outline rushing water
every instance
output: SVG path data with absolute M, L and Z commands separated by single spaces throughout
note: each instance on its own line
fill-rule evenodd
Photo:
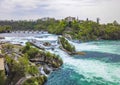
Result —
M 65 53 L 62 51 L 58 50 L 57 54 L 61 55 L 64 61 L 64 63 L 63 67 L 59 70 L 55 72 L 54 72 L 50 75 L 47 83 L 45 84 L 48 85 L 120 85 L 120 41 L 97 41 L 95 42 L 91 42 L 79 44 L 77 43 L 70 43 L 74 44 L 78 51 L 85 51 L 86 53 L 86 55 L 84 56 L 70 56 Z
M 48 80 L 45 85 L 120 85 L 120 41 L 96 41 L 84 43 L 74 43 L 70 41 L 69 42 L 73 44 L 74 44 L 77 50 L 78 51 L 82 51 L 86 52 L 86 55 L 82 56 L 78 56 L 78 55 L 71 56 L 66 53 L 58 48 L 53 51 L 49 50 L 52 52 L 57 54 L 61 56 L 64 62 L 63 66 L 58 70 L 50 74 Z M 46 40 L 48 41 L 57 40 L 57 36 L 53 35 L 37 35 L 39 34 L 31 36 L 30 35 L 26 37 L 24 36 L 21 37 L 17 36 L 17 38 L 12 36 L 8 37 L 6 37 L 6 40 L 12 41 L 11 40 L 16 42 L 21 41 L 25 42 L 29 39 Z

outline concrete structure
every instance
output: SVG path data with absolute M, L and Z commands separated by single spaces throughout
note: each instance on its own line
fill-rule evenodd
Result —
M 68 23 L 69 22 L 76 20 L 76 18 L 74 17 L 68 16 L 70 17 L 66 17 L 65 19 Z
M 87 21 L 89 21 L 88 17 L 86 20 Z
M 33 30 L 24 31 L 20 30 L 22 31 L 17 30 L 15 31 L 10 31 L 13 33 L 24 33 L 28 34 L 26 33 L 33 34 L 38 33 L 41 34 L 45 34 L 49 32 L 45 31 L 41 31 Z
M 99 25 L 100 18 L 97 18 L 97 22 Z

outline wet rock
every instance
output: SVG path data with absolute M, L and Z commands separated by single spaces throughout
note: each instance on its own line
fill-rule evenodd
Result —
M 50 46 L 52 45 L 48 42 L 43 43 L 44 46 Z

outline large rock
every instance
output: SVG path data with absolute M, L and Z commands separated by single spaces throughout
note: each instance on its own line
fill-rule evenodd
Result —
M 44 46 L 50 46 L 52 45 L 48 42 L 43 43 Z

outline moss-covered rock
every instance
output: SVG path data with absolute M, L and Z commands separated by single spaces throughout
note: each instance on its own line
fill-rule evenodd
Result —
M 71 52 L 75 52 L 75 46 L 71 44 L 63 37 L 59 37 L 59 41 L 63 48 L 68 51 Z
M 5 76 L 5 72 L 4 71 L 0 71 L 0 85 L 4 85 L 5 83 L 5 78 L 6 80 Z
M 85 52 L 77 52 L 74 45 L 71 44 L 67 41 L 69 40 L 67 40 L 63 37 L 59 37 L 60 49 L 61 49 L 71 55 L 85 55 Z
M 43 83 L 47 80 L 45 76 L 54 70 L 55 70 L 60 67 L 63 63 L 62 59 L 59 56 L 49 52 L 42 50 L 41 50 L 37 48 L 32 46 L 31 44 L 27 43 L 27 45 L 23 47 L 24 46 L 19 47 L 21 46 L 17 46 L 10 44 L 6 44 L 2 46 L 3 49 L 2 50 L 3 52 L 1 53 L 5 54 L 5 62 L 8 66 L 9 70 L 9 75 L 7 76 L 6 85 L 10 84 L 14 84 L 14 85 L 19 82 L 19 81 L 22 77 L 26 77 L 26 75 L 29 75 L 33 77 L 29 79 L 22 85 L 43 85 Z M 44 76 L 41 76 L 42 73 L 41 72 L 39 69 L 38 64 L 37 65 L 38 61 L 40 65 L 39 66 L 43 67 L 43 71 L 46 73 L 42 75 Z M 2 85 L 1 83 L 0 85 Z
M 44 42 L 43 45 L 46 46 L 50 46 L 52 45 L 48 42 Z
M 43 84 L 47 81 L 47 77 L 42 75 L 38 77 L 33 77 L 29 79 L 28 79 L 21 85 L 45 85 Z

